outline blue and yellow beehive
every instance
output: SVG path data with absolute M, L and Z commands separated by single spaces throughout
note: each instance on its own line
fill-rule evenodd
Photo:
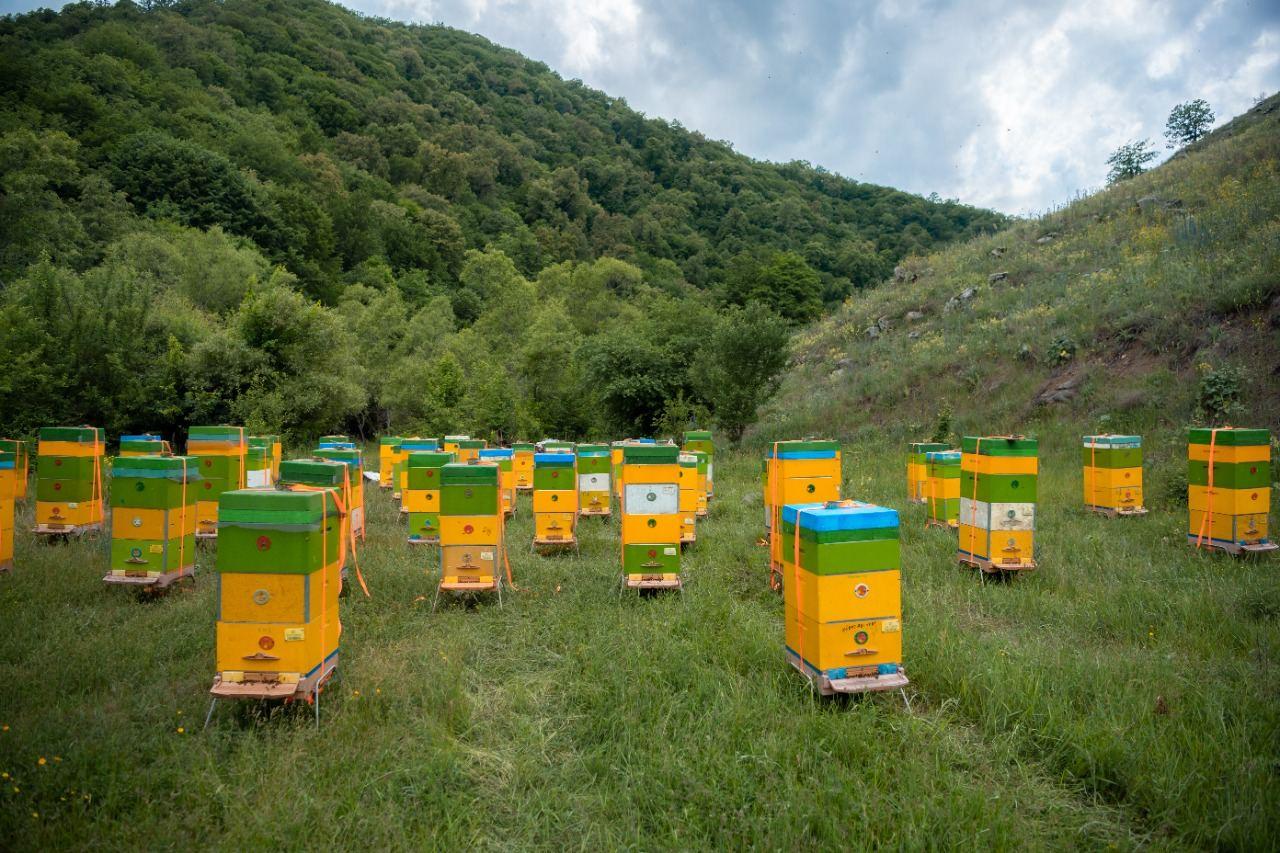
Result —
M 1271 495 L 1270 433 L 1267 429 L 1223 428 L 1191 428 L 1188 443 L 1188 498 L 1189 516 L 1188 541 L 1198 547 L 1222 550 L 1233 554 L 1256 553 L 1275 550 L 1278 545 L 1269 539 L 1268 530 Z
M 533 479 L 534 547 L 577 546 L 576 523 L 578 515 L 578 493 L 575 455 L 571 452 L 540 452 L 535 454 Z
M 393 469 L 400 455 L 400 449 L 403 438 L 399 436 L 382 436 L 379 440 L 379 489 L 393 489 Z
M 681 532 L 680 540 L 683 547 L 696 542 L 696 525 L 699 507 L 699 499 L 703 496 L 699 485 L 699 467 L 697 454 L 690 452 L 681 452 L 678 457 L 679 471 L 679 508 Z
M 841 452 L 838 442 L 829 440 L 790 440 L 775 442 L 767 449 L 763 470 L 764 516 L 766 534 L 770 543 L 770 584 L 775 590 L 782 583 L 781 570 L 782 564 L 781 539 L 774 533 L 782 507 L 788 504 L 836 501 L 840 499 L 841 481 Z
M 1109 516 L 1133 516 L 1146 514 L 1143 498 L 1143 466 L 1142 441 L 1140 436 L 1103 434 L 1082 436 L 1082 483 L 1085 509 Z
M 531 442 L 516 442 L 512 444 L 513 460 L 513 469 L 515 476 L 515 483 L 517 491 L 532 491 L 533 485 L 534 455 L 537 447 Z
M 15 490 L 13 496 L 15 501 L 23 500 L 28 496 L 29 470 L 30 465 L 28 444 L 25 440 L 7 439 L 0 439 L 0 452 L 10 453 L 14 454 L 14 466 Z
M 143 455 L 118 459 L 114 467 L 110 493 L 111 517 L 110 567 L 103 580 L 108 583 L 163 588 L 195 572 L 197 503 L 200 479 L 197 458 L 186 456 Z
M 903 670 L 900 545 L 897 511 L 855 501 L 784 505 L 780 517 L 783 551 L 785 637 L 787 657 L 791 664 L 817 683 L 823 693 L 872 691 L 898 688 L 907 683 Z
M 352 443 L 345 443 L 344 446 L 322 446 L 313 454 L 318 458 L 344 463 L 348 469 L 342 493 L 344 509 L 349 516 L 353 536 L 360 540 L 364 540 L 366 527 L 365 516 L 363 452 Z
M 714 499 L 714 465 L 715 447 L 712 432 L 705 430 L 689 430 L 684 432 L 683 437 L 682 450 L 689 452 L 699 452 L 706 455 L 702 465 L 705 481 L 702 488 L 707 501 Z M 700 515 L 705 515 L 706 511 L 704 507 Z
M 621 505 L 622 518 L 621 541 L 623 582 L 626 587 L 640 589 L 681 588 L 681 518 L 679 510 L 680 475 L 679 448 L 673 444 L 649 444 L 633 443 L 623 448 L 624 484 Z
M 962 440 L 958 542 L 957 558 L 959 562 L 976 567 L 986 572 L 1009 572 L 1035 569 L 1034 543 L 1038 477 L 1038 441 L 1022 436 L 965 436 Z
M 409 510 L 403 504 L 404 493 L 408 486 L 408 458 L 412 453 L 421 452 L 439 452 L 443 449 L 440 440 L 435 438 L 409 437 L 401 440 L 399 458 L 393 470 L 393 476 L 395 483 L 393 498 L 402 501 L 400 509 L 402 514 L 408 514 Z M 457 458 L 451 455 L 450 460 Z
M 610 517 L 612 510 L 611 484 L 612 478 L 609 446 L 601 444 L 580 444 L 576 446 L 577 480 L 579 512 L 581 516 Z
M 284 485 L 274 490 L 231 490 L 220 495 L 217 560 L 216 675 L 211 691 L 216 698 L 312 698 L 337 666 L 341 629 L 339 597 L 347 547 L 339 488 Z M 282 467 L 282 479 L 286 477 L 287 462 Z M 316 462 L 340 468 L 336 463 Z
M 960 496 L 960 480 L 962 453 L 957 450 L 929 451 L 925 454 L 926 481 L 925 486 L 925 501 L 927 509 L 926 526 L 943 527 L 954 529 L 958 528 Z
M 170 444 L 155 433 L 144 433 L 140 434 L 122 435 L 119 441 L 119 457 L 126 458 L 151 455 L 172 455 L 172 450 Z
M 440 468 L 440 590 L 457 592 L 498 591 L 501 584 L 500 568 L 503 564 L 504 526 L 500 482 L 502 474 L 498 465 L 477 460 L 468 462 L 449 463 Z
M 13 570 L 15 513 L 15 499 L 17 484 L 17 453 L 11 449 L 0 449 L 0 573 L 9 572 Z
M 907 480 L 908 500 L 913 503 L 922 503 L 926 501 L 925 491 L 927 475 L 927 452 L 944 451 L 951 449 L 947 444 L 935 442 L 913 442 L 908 444 L 907 467 Z
M 479 461 L 497 465 L 499 472 L 500 493 L 504 515 L 507 519 L 515 515 L 516 508 L 516 474 L 514 468 L 514 450 L 510 448 L 484 448 L 479 451 Z
M 218 501 L 222 492 L 247 488 L 246 470 L 248 446 L 244 427 L 224 426 L 192 426 L 188 432 L 187 454 L 198 458 L 201 478 L 197 507 L 197 539 L 215 539 L 218 531 L 217 520 Z
M 35 530 L 37 534 L 76 534 L 91 530 L 101 530 L 105 519 L 105 473 L 103 463 L 106 436 L 101 428 L 86 427 L 46 427 L 39 430 L 36 485 Z
M 455 461 L 454 453 L 438 450 L 416 450 L 409 453 L 407 464 L 406 487 L 403 493 L 402 508 L 408 515 L 408 542 L 412 544 L 436 544 L 440 542 L 441 471 L 444 466 Z

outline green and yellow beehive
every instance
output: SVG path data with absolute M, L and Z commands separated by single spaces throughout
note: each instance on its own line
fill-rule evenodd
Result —
M 393 469 L 400 456 L 403 438 L 399 436 L 382 436 L 379 440 L 379 489 L 393 489 Z
M 692 451 L 700 452 L 705 454 L 705 482 L 703 489 L 707 500 L 714 499 L 714 465 L 715 447 L 711 431 L 704 430 L 689 430 L 684 432 L 682 445 L 681 449 L 687 452 Z M 700 514 L 705 515 L 705 511 Z
M 540 452 L 535 454 L 533 483 L 534 547 L 576 546 L 576 521 L 578 514 L 577 497 L 576 458 L 573 452 Z
M 446 451 L 455 454 L 455 458 L 461 447 L 462 442 L 471 440 L 471 436 L 464 434 L 456 434 L 452 435 L 445 435 L 441 443 L 441 448 Z
M 926 526 L 945 527 L 951 529 L 958 528 L 960 496 L 960 481 L 962 453 L 956 450 L 930 451 L 925 454 L 926 479 L 925 486 L 925 499 L 927 510 Z
M 698 455 L 691 452 L 681 452 L 678 457 L 679 471 L 679 508 L 681 532 L 680 540 L 683 547 L 696 542 L 696 523 L 698 516 L 700 492 Z
M 1139 435 L 1083 435 L 1082 444 L 1082 480 L 1085 508 L 1091 511 L 1110 516 L 1134 516 L 1146 514 L 1143 498 L 1143 469 L 1142 440 Z
M 143 434 L 122 435 L 119 442 L 119 456 L 125 458 L 149 455 L 172 455 L 172 450 L 170 444 L 155 433 L 141 433 Z
M 162 588 L 195 572 L 197 503 L 201 478 L 197 459 L 189 456 L 144 455 L 119 459 L 113 469 L 110 503 L 112 509 L 110 567 L 103 580 L 112 584 L 138 585 Z
M 209 539 L 216 538 L 218 529 L 217 522 L 218 499 L 223 492 L 246 488 L 246 469 L 248 445 L 244 427 L 222 425 L 218 426 L 192 426 L 188 432 L 187 454 L 198 458 L 201 477 L 200 490 L 197 505 L 197 538 Z
M 12 571 L 14 555 L 15 497 L 17 485 L 17 455 L 14 450 L 0 448 L 0 573 Z
M 677 589 L 682 587 L 681 562 L 681 518 L 679 510 L 680 450 L 673 444 L 666 445 L 633 443 L 623 447 L 624 484 L 622 502 L 621 557 L 624 585 L 629 588 Z
M 231 490 L 220 495 L 217 560 L 216 675 L 211 691 L 215 697 L 264 699 L 312 696 L 337 667 L 341 629 L 339 597 L 347 544 L 338 488 L 291 485 L 269 490 Z M 338 463 L 317 462 L 339 470 Z M 286 476 L 287 462 L 282 464 L 282 480 Z M 312 471 L 304 475 L 316 478 L 320 472 Z M 295 469 L 294 477 L 305 473 Z
M 578 444 L 575 449 L 578 486 L 578 501 L 580 516 L 610 517 L 612 511 L 611 488 L 611 463 L 609 446 L 601 444 Z
M 1034 542 L 1038 476 L 1038 441 L 1022 436 L 964 436 L 961 445 L 962 450 L 957 560 L 964 564 L 974 566 L 986 572 L 1004 572 L 1036 569 Z
M 763 481 L 764 518 L 766 531 L 770 544 L 770 586 L 776 590 L 782 583 L 782 563 L 781 540 L 774 532 L 783 507 L 788 504 L 835 501 L 840 499 L 842 457 L 839 443 L 831 440 L 807 439 L 773 442 L 766 452 Z
M 537 448 L 532 442 L 516 442 L 512 444 L 513 458 L 513 469 L 515 476 L 515 486 L 518 491 L 533 491 L 533 475 L 534 463 L 533 458 Z
M 413 544 L 434 544 L 440 541 L 441 468 L 455 461 L 453 453 L 437 450 L 410 451 L 407 462 L 407 486 L 402 497 L 402 508 L 408 512 L 408 541 Z
M 393 469 L 393 478 L 395 482 L 393 497 L 401 501 L 400 512 L 407 515 L 409 511 L 403 502 L 408 479 L 408 457 L 414 452 L 439 452 L 443 449 L 440 440 L 435 438 L 408 437 L 401 440 L 399 459 Z
M 28 487 L 30 471 L 29 447 L 27 441 L 12 439 L 0 439 L 0 452 L 14 454 L 14 477 L 15 481 L 13 498 L 17 501 L 24 500 L 28 495 Z
M 1278 548 L 1268 535 L 1271 489 L 1270 433 L 1267 429 L 1225 428 L 1193 428 L 1188 433 L 1188 492 L 1189 524 L 1188 541 L 1199 548 L 1210 548 L 1237 554 L 1266 552 Z
M 945 451 L 950 449 L 947 444 L 935 442 L 913 442 L 908 444 L 907 469 L 907 478 L 908 500 L 914 503 L 922 503 L 926 501 L 925 490 L 927 474 L 926 466 L 927 464 L 926 453 L 937 451 Z
M 37 534 L 74 534 L 90 530 L 101 530 L 105 517 L 105 472 L 103 464 L 106 436 L 101 428 L 86 427 L 48 427 L 39 429 L 35 517 Z
M 360 540 L 365 540 L 365 526 L 364 472 L 362 451 L 353 444 L 343 447 L 321 447 L 313 454 L 318 458 L 344 463 L 348 468 L 346 481 L 343 487 L 342 498 L 345 510 L 349 516 L 353 536 Z
M 816 683 L 822 693 L 879 691 L 898 688 L 908 683 L 903 670 L 900 543 L 897 511 L 855 501 L 785 504 L 780 515 L 784 581 L 785 642 L 788 661 Z
M 456 592 L 499 590 L 501 582 L 500 567 L 503 563 L 503 543 L 504 521 L 500 485 L 501 473 L 498 465 L 477 460 L 467 462 L 449 463 L 439 469 L 440 489 L 440 535 L 441 567 L 439 589 Z
M 276 435 L 259 435 L 247 437 L 248 447 L 246 457 L 246 488 L 269 488 L 275 485 L 279 475 L 280 453 L 280 437 Z

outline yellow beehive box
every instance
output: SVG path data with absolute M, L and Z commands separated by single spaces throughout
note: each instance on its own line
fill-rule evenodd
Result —
M 766 452 L 763 482 L 764 518 L 770 545 L 770 586 L 775 589 L 780 589 L 782 564 L 781 539 L 775 532 L 782 509 L 787 504 L 818 503 L 840 500 L 841 494 L 841 453 L 838 442 L 827 440 L 790 440 L 773 443 Z
M 679 508 L 681 531 L 681 545 L 687 545 L 696 541 L 696 523 L 698 515 L 700 493 L 697 458 L 694 454 L 682 452 L 679 458 Z
M 682 588 L 680 549 L 682 538 L 682 517 L 680 511 L 680 451 L 676 446 L 634 442 L 623 447 L 623 486 L 620 504 L 622 517 L 621 534 L 623 581 L 626 587 L 640 589 Z M 696 488 L 696 469 L 692 469 Z
M 37 534 L 76 534 L 89 530 L 101 529 L 105 518 L 105 473 L 103 462 L 105 443 L 103 430 L 91 427 L 50 427 L 39 430 L 35 517 Z

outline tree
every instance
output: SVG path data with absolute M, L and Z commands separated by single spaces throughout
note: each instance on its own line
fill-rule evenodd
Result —
M 1164 135 L 1167 141 L 1167 148 L 1174 149 L 1193 143 L 1207 134 L 1215 118 L 1209 103 L 1202 99 L 1195 99 L 1175 106 L 1168 117 Z
M 1146 164 L 1157 157 L 1157 152 L 1149 149 L 1150 141 L 1145 139 L 1138 141 L 1133 141 L 1121 146 L 1106 161 L 1107 165 L 1112 166 L 1106 179 L 1109 185 L 1133 178 L 1146 171 Z
M 788 340 L 787 323 L 760 303 L 753 303 L 743 308 L 730 308 L 715 325 L 699 358 L 691 370 L 697 392 L 709 402 L 718 425 L 734 444 L 740 440 L 747 426 L 754 420 L 756 409 L 772 395 L 774 379 L 785 365 Z
M 731 301 L 742 306 L 754 301 L 766 305 L 776 313 L 797 324 L 802 324 L 817 317 L 822 311 L 822 282 L 820 276 L 805 262 L 804 258 L 793 252 L 778 252 L 760 262 L 755 263 L 739 258 L 732 265 L 728 280 L 728 292 Z

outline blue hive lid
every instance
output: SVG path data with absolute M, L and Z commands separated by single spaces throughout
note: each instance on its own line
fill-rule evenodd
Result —
M 548 453 L 544 452 L 534 454 L 535 465 L 543 465 L 573 467 L 575 460 L 575 456 L 571 453 Z
M 930 451 L 925 454 L 926 462 L 961 463 L 962 454 L 960 451 L 952 450 L 950 451 Z
M 846 504 L 835 503 L 831 504 L 820 503 L 790 504 L 782 506 L 782 521 L 794 524 L 800 514 L 800 528 L 808 530 L 823 531 L 877 529 L 900 526 L 897 510 L 875 505 L 853 501 Z
M 484 459 L 508 459 L 513 457 L 513 450 L 510 448 L 488 448 L 479 450 L 479 458 Z

